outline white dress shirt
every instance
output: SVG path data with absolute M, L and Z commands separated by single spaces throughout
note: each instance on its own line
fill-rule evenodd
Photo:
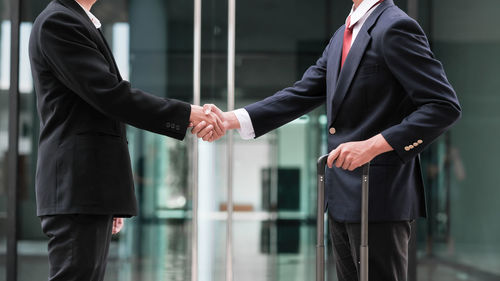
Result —
M 90 11 L 85 8 L 77 1 L 75 1 L 86 13 L 96 28 L 99 29 L 101 26 L 101 24 L 98 18 L 93 15 Z
M 365 0 L 354 10 L 354 4 L 349 15 L 351 18 L 350 26 L 348 27 L 353 27 L 353 31 L 351 47 L 353 43 L 354 43 L 358 33 L 366 20 L 380 3 L 376 4 L 381 0 Z M 255 134 L 252 122 L 250 117 L 247 111 L 243 108 L 234 111 L 235 115 L 239 122 L 241 127 L 238 131 L 241 138 L 246 140 L 255 138 Z M 346 22 L 347 24 L 347 17 Z

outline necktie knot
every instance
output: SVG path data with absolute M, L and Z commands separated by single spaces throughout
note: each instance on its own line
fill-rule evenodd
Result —
M 351 16 L 349 15 L 346 22 L 346 30 L 349 30 L 351 33 L 353 30 L 354 24 L 352 27 L 351 24 Z

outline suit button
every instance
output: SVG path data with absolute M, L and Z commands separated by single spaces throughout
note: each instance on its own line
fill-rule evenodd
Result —
M 414 146 L 412 145 L 407 146 L 411 149 L 414 149 Z
M 178 131 L 180 130 L 180 126 L 178 124 L 175 129 Z
M 336 133 L 336 129 L 333 127 L 332 126 L 329 130 L 329 132 L 332 136 L 333 135 Z
M 166 125 L 167 128 L 170 128 L 171 125 L 170 122 L 167 122 Z
M 417 141 L 418 144 L 422 144 L 423 143 L 423 139 L 422 141 L 421 139 Z
M 407 145 L 404 149 L 406 150 L 404 151 L 410 151 L 410 147 L 408 146 Z
M 416 142 L 412 144 L 414 145 L 412 146 L 416 147 L 420 144 L 417 142 Z

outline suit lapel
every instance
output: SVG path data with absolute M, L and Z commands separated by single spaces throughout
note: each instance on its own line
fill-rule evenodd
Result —
M 104 42 L 101 40 L 97 30 L 92 22 L 86 13 L 75 0 L 58 0 L 61 4 L 74 12 L 76 16 L 77 16 L 81 19 L 85 26 L 90 32 L 93 40 L 97 43 L 101 44 L 104 48 Z
M 121 76 L 117 65 L 111 50 L 101 30 L 98 30 L 100 37 L 106 48 L 107 52 L 107 58 L 109 62 L 111 59 L 112 64 L 114 67 L 119 80 L 120 81 L 122 81 L 122 77 Z
M 335 82 L 333 86 L 334 91 L 331 98 L 332 111 L 331 122 L 335 121 L 337 114 L 342 103 L 348 93 L 354 77 L 365 52 L 371 40 L 371 37 L 369 31 L 375 23 L 384 10 L 394 3 L 390 0 L 384 0 L 367 19 L 360 30 L 351 48 L 344 64 L 338 76 L 335 76 L 334 80 Z M 335 53 L 336 57 L 333 60 L 339 60 L 338 65 L 340 64 L 343 36 L 340 41 L 340 44 L 336 45 Z M 336 54 L 338 51 L 339 55 Z
M 340 107 L 344 99 L 348 92 L 350 86 L 363 56 L 368 45 L 371 40 L 371 38 L 369 34 L 360 30 L 353 45 L 352 46 L 349 52 L 344 65 L 341 70 L 337 81 L 335 90 L 333 95 L 332 108 L 332 122 L 334 121 Z
M 332 60 L 332 64 L 328 66 L 332 68 L 331 75 L 328 83 L 330 83 L 329 86 L 333 90 L 335 90 L 337 85 L 340 68 L 341 57 L 342 53 L 343 36 L 343 32 L 337 32 L 337 34 L 333 40 L 333 50 L 332 54 L 330 58 L 328 58 Z M 328 95 L 328 100 L 329 104 L 332 104 L 334 94 L 331 95 Z M 340 29 L 343 30 L 343 28 Z
M 101 32 L 97 29 L 90 19 L 86 13 L 75 0 L 58 0 L 60 3 L 74 12 L 76 16 L 80 17 L 86 28 L 90 31 L 91 39 L 96 43 L 106 59 L 111 66 L 120 81 L 122 80 L 112 53 L 104 37 Z

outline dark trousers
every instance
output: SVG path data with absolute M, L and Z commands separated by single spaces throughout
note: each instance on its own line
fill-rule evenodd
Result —
M 45 216 L 41 217 L 42 230 L 49 238 L 48 246 L 49 266 L 49 281 L 102 281 L 104 277 L 106 267 L 113 222 L 113 217 L 110 215 L 63 215 Z
M 368 242 L 369 246 L 369 281 L 406 281 L 408 268 L 408 244 L 410 239 L 411 233 L 412 222 L 407 221 L 397 222 L 370 223 L 368 232 L 369 234 Z M 330 236 L 333 246 L 338 279 L 340 281 L 359 281 L 360 263 L 359 251 L 361 232 L 361 227 L 360 223 L 343 223 L 335 221 L 329 215 L 329 228 Z

